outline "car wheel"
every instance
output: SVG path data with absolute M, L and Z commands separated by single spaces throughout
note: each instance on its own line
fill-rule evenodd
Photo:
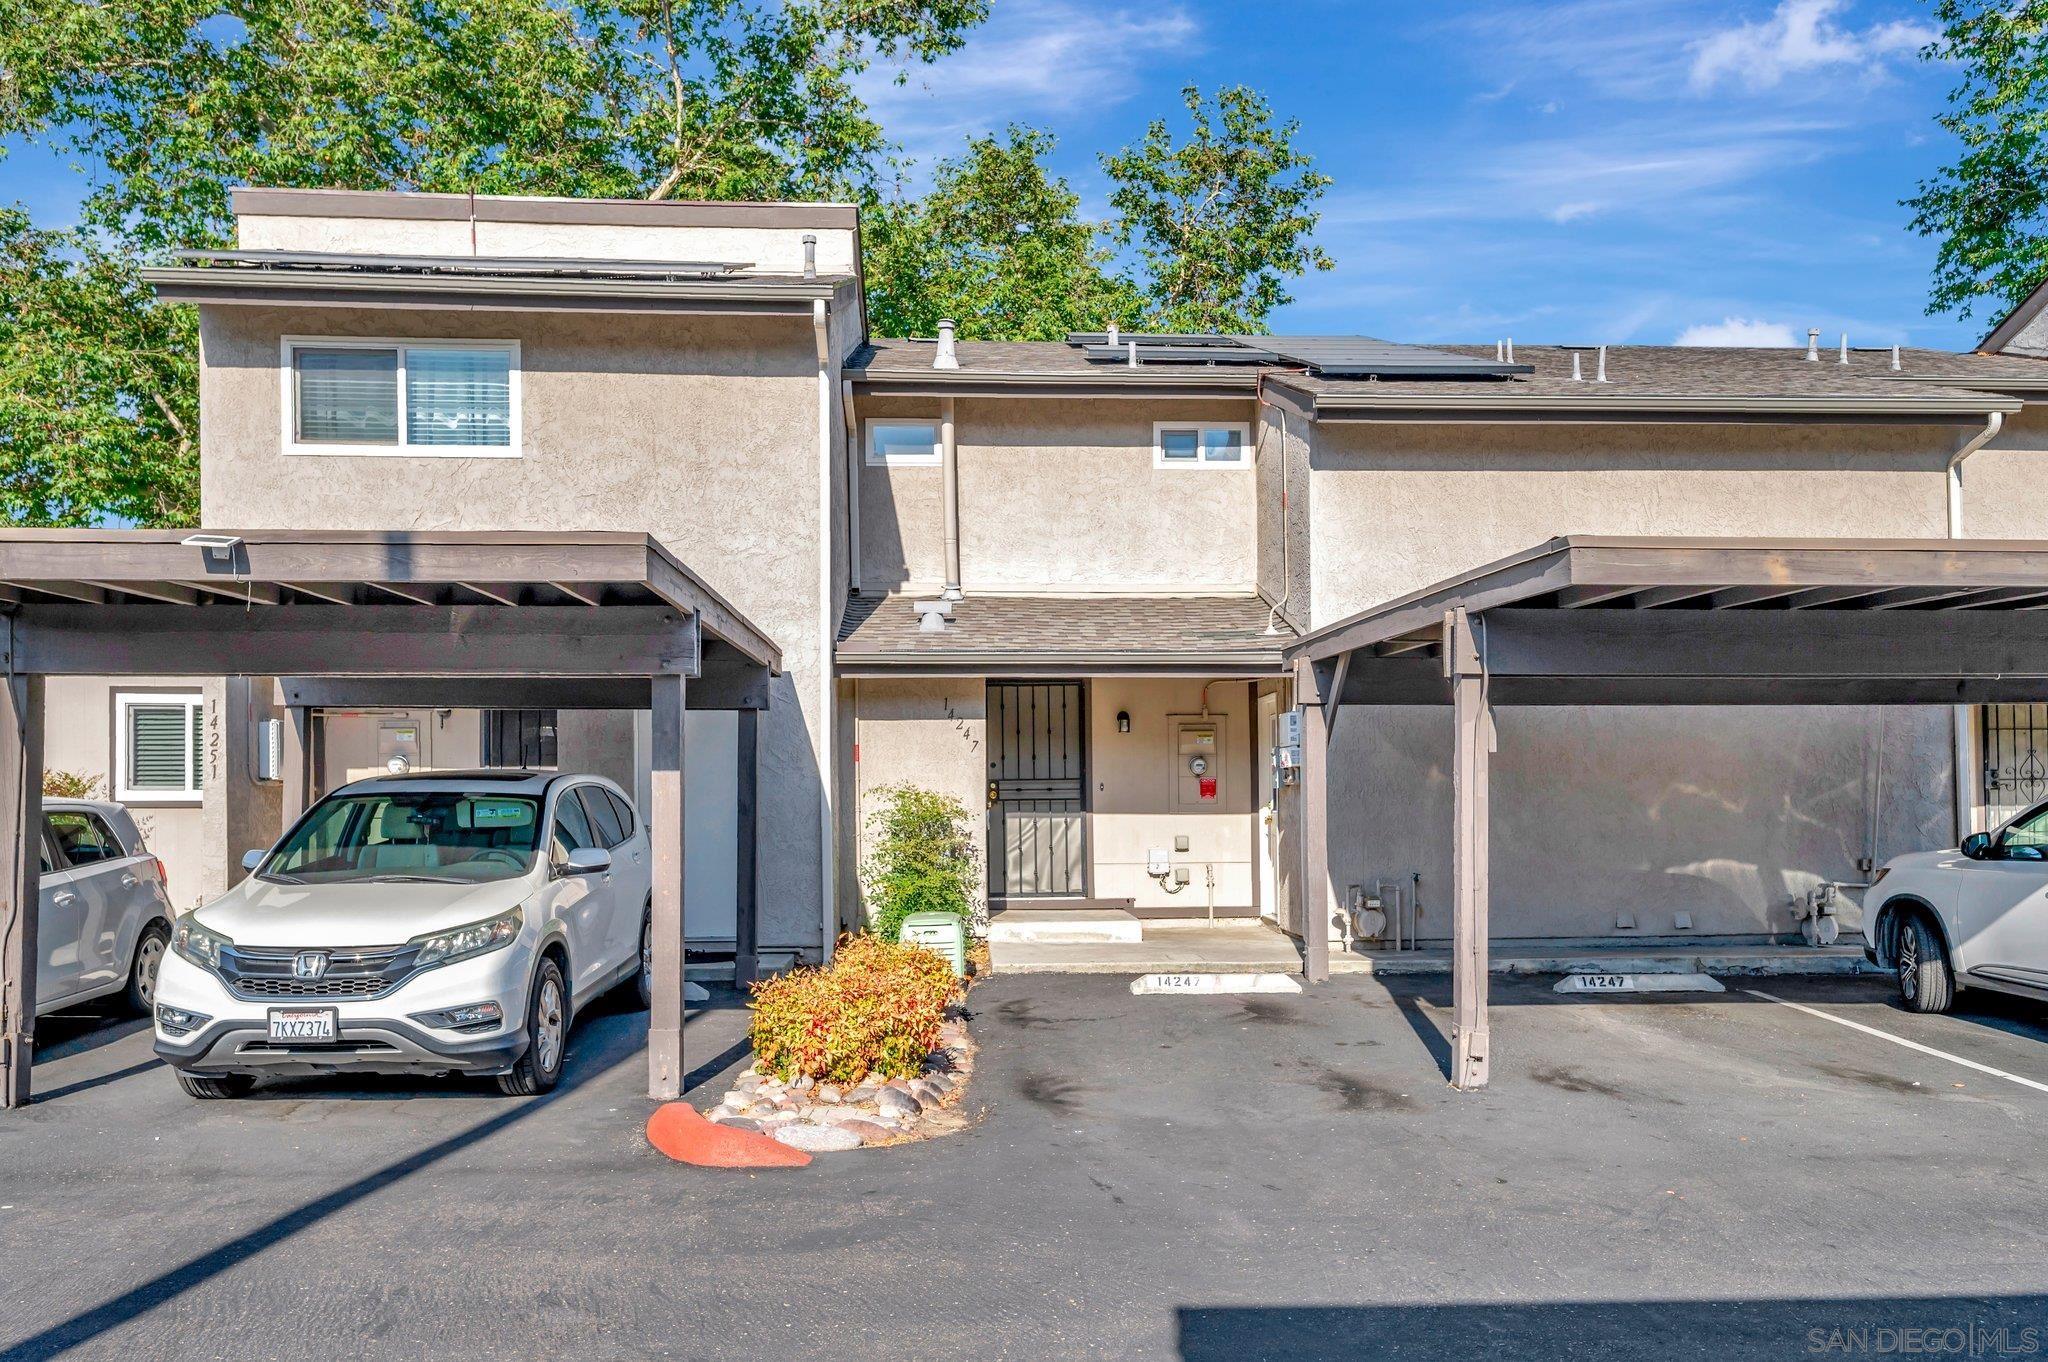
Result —
M 498 1076 L 498 1085 L 504 1094 L 516 1096 L 534 1095 L 552 1090 L 559 1080 L 564 1058 L 570 1017 L 566 989 L 558 962 L 552 957 L 544 957 L 535 974 L 527 1010 L 526 1030 L 528 1045 L 525 1053 L 511 1072 Z
M 246 1095 L 254 1088 L 255 1080 L 252 1076 L 236 1074 L 211 1076 L 178 1072 L 176 1076 L 180 1085 L 189 1096 L 202 1100 L 235 1099 Z
M 1952 1004 L 1954 992 L 1953 977 L 1937 934 L 1924 916 L 1915 913 L 1901 924 L 1896 951 L 1897 979 L 1901 1004 L 1906 1010 L 1923 1013 L 1946 1012 Z
M 640 935 L 640 964 L 636 980 L 636 993 L 640 1007 L 647 1010 L 652 1005 L 652 962 L 651 905 L 643 915 L 642 931 Z
M 168 944 L 168 933 L 161 924 L 153 923 L 145 928 L 137 944 L 128 978 L 126 997 L 130 1010 L 145 1016 L 153 1016 L 157 976 Z

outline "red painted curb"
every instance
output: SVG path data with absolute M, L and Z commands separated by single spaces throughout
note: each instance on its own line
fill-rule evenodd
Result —
M 808 1165 L 812 1156 L 760 1133 L 727 1127 L 704 1119 L 691 1105 L 680 1101 L 663 1104 L 650 1116 L 645 1133 L 652 1146 L 672 1159 L 696 1166 L 729 1168 L 800 1167 Z

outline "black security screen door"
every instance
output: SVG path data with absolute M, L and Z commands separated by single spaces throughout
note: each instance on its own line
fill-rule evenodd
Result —
M 988 690 L 989 762 L 989 869 L 991 898 L 1079 896 L 1086 894 L 1086 715 L 1084 687 L 1078 682 L 1016 683 L 991 683 Z

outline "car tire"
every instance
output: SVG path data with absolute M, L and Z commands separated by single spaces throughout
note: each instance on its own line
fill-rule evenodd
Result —
M 169 943 L 169 932 L 161 923 L 153 922 L 145 927 L 138 939 L 127 980 L 126 1001 L 130 1011 L 146 1017 L 153 1017 L 156 978 Z
M 640 963 L 635 982 L 635 990 L 639 1006 L 643 1010 L 650 1009 L 652 1001 L 651 940 L 651 903 L 643 914 L 642 931 L 640 935 Z
M 526 1016 L 527 1049 L 512 1070 L 497 1077 L 499 1089 L 508 1096 L 532 1096 L 554 1089 L 561 1075 L 570 1020 L 567 991 L 559 965 L 553 956 L 543 956 L 531 986 Z
M 1954 995 L 1953 976 L 1938 934 L 1925 916 L 1916 912 L 1907 917 L 1900 925 L 1896 949 L 1897 982 L 1901 1005 L 1908 1011 L 1923 1013 L 1942 1013 L 1950 1009 Z
M 179 1084 L 190 1097 L 201 1100 L 235 1099 L 245 1096 L 254 1088 L 255 1080 L 252 1076 L 239 1074 L 219 1075 L 200 1075 L 178 1072 L 176 1076 Z

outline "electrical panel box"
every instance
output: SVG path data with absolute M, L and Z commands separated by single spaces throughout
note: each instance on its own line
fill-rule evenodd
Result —
M 282 750 L 283 720 L 265 719 L 256 724 L 256 740 L 254 748 L 255 779 L 259 781 L 277 781 L 282 779 Z
M 388 770 L 401 773 L 424 766 L 420 725 L 414 720 L 380 720 L 378 732 L 378 761 Z
M 1299 710 L 1290 709 L 1278 712 L 1274 717 L 1272 741 L 1274 746 L 1282 748 L 1299 748 L 1303 741 L 1302 715 Z
M 1177 812 L 1218 812 L 1222 809 L 1224 753 L 1223 726 L 1220 717 L 1178 718 L 1174 726 L 1175 739 L 1172 796 L 1172 809 Z

